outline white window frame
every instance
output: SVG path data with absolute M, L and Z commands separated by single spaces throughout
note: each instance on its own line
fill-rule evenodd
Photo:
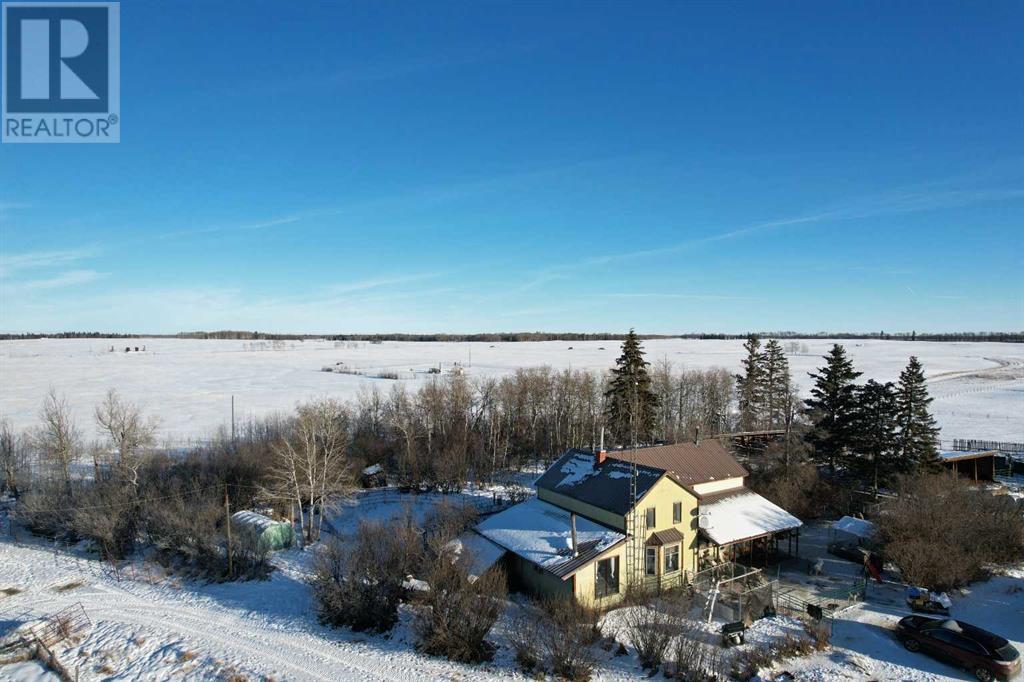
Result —
M 656 528 L 656 507 L 649 507 L 645 509 L 645 529 L 652 529 Z
M 667 574 L 680 570 L 681 560 L 681 544 L 665 546 L 663 554 L 663 572 Z M 675 568 L 669 568 L 668 560 L 673 550 L 674 550 L 675 562 Z
M 673 503 L 673 524 L 678 524 L 682 523 L 683 511 L 683 506 L 681 501 Z M 678 516 L 676 515 L 678 510 Z
M 645 554 L 644 573 L 648 576 L 656 576 L 659 563 L 658 551 L 658 547 L 645 547 Z M 650 559 L 653 555 L 653 561 Z

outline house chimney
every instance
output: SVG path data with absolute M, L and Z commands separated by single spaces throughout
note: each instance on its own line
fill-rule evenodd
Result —
M 699 447 L 700 443 L 700 427 L 699 425 L 695 427 L 694 440 L 694 445 Z
M 576 530 L 576 513 L 570 513 L 571 535 L 571 542 L 572 554 L 574 558 L 578 557 L 577 533 Z
M 604 442 L 604 427 L 602 427 L 601 432 L 600 440 L 600 444 L 595 462 L 595 465 L 600 465 L 604 463 L 607 457 L 607 453 L 605 449 Z

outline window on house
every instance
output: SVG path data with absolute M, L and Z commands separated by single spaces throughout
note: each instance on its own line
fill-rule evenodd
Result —
M 595 596 L 599 598 L 619 592 L 619 558 L 617 556 L 598 561 L 595 573 Z
M 671 572 L 679 570 L 680 546 L 678 545 L 674 545 L 664 549 L 664 572 Z
M 646 521 L 646 528 L 651 529 L 655 528 L 656 523 L 655 510 L 654 506 L 646 509 L 645 515 Z
M 645 575 L 656 575 L 657 555 L 657 547 L 647 547 L 645 550 Z
M 673 505 L 673 524 L 680 524 L 682 521 L 682 502 L 674 502 Z

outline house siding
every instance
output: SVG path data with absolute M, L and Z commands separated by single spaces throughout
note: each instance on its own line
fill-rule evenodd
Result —
M 657 574 L 654 581 L 644 574 L 644 563 L 643 556 L 646 545 L 646 539 L 653 533 L 674 528 L 684 535 L 680 550 L 680 571 L 694 572 L 698 530 L 698 500 L 694 495 L 671 479 L 665 478 L 657 483 L 638 503 L 636 509 L 639 533 L 637 540 L 638 553 L 641 557 L 635 569 L 640 575 L 633 575 L 633 579 L 647 584 L 660 582 L 665 583 L 667 578 L 671 578 L 676 574 L 664 575 L 664 547 L 658 547 Z M 655 510 L 655 528 L 646 528 L 644 525 L 646 510 L 653 506 Z M 682 504 L 682 518 L 680 524 L 673 523 L 673 505 L 678 502 Z
M 573 582 L 571 578 L 563 581 L 553 574 L 538 567 L 532 563 L 510 552 L 507 556 L 507 569 L 513 588 L 545 599 L 566 598 L 573 595 Z
M 715 481 L 693 485 L 693 491 L 699 495 L 705 495 L 743 487 L 745 480 L 741 477 L 734 477 Z
M 566 510 L 573 512 L 621 532 L 625 531 L 624 517 L 592 505 L 574 499 L 565 495 L 543 488 L 538 488 L 537 495 L 540 500 L 547 502 Z

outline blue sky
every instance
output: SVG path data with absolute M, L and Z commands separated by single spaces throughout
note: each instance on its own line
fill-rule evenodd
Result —
M 158 332 L 222 328 L 304 332 L 568 330 L 657 332 L 773 330 L 1018 330 L 1024 328 L 1024 52 L 1022 3 L 634 3 L 154 2 L 122 2 L 122 129 L 120 145 L 0 145 L 0 329 L 14 331 L 92 330 Z

